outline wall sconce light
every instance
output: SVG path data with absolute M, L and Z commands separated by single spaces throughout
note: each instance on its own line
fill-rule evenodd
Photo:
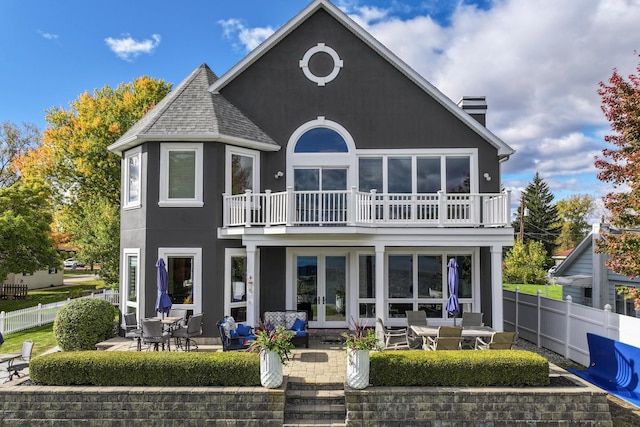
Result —
M 485 172 L 484 175 L 483 175 L 486 181 L 491 181 L 492 178 L 491 177 L 489 173 Z
M 284 176 L 284 173 L 281 171 L 277 171 L 279 172 L 276 172 L 274 176 L 276 180 L 277 179 L 278 179 Z

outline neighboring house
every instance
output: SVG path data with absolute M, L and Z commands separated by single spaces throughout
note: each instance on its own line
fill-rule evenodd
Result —
M 590 306 L 602 309 L 606 304 L 610 304 L 616 313 L 636 316 L 632 300 L 626 300 L 616 291 L 619 286 L 632 287 L 640 287 L 640 279 L 632 279 L 615 273 L 605 267 L 606 254 L 596 253 L 597 241 L 601 239 L 601 230 L 602 224 L 594 224 L 591 233 L 583 239 L 569 255 L 566 259 L 551 271 L 551 278 L 557 283 L 563 285 L 563 299 L 570 295 L 574 303 Z
M 303 309 L 311 312 L 311 328 L 347 328 L 357 318 L 372 326 L 378 316 L 391 325 L 405 324 L 405 310 L 425 310 L 434 323 L 448 323 L 447 260 L 455 257 L 460 267 L 460 301 L 464 311 L 483 311 L 486 324 L 502 329 L 502 248 L 513 245 L 509 192 L 500 192 L 501 165 L 514 151 L 485 127 L 485 97 L 465 97 L 456 105 L 329 1 L 315 0 L 219 79 L 204 63 L 108 149 L 122 156 L 121 275 L 122 310 L 139 312 L 139 317 L 156 315 L 156 260 L 163 257 L 168 267 L 169 293 L 175 307 L 204 313 L 204 336 L 216 337 L 215 323 L 226 314 L 255 325 L 266 310 Z
M 51 268 L 47 270 L 40 270 L 31 274 L 15 273 L 10 273 L 4 281 L 0 282 L 0 284 L 17 285 L 27 285 L 28 289 L 34 289 L 55 286 L 59 286 L 63 284 L 63 270 L 61 266 L 60 268 Z

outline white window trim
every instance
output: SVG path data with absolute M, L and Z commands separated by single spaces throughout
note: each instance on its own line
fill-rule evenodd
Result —
M 140 248 L 124 248 L 122 258 L 122 270 L 123 274 L 122 279 L 122 287 L 123 291 L 122 295 L 123 307 L 123 312 L 126 313 L 128 308 L 134 308 L 139 318 L 140 318 L 139 308 L 141 305 L 141 300 L 142 296 L 140 278 L 141 263 Z M 129 279 L 128 258 L 131 256 L 136 256 L 138 261 L 138 267 L 136 273 L 136 302 L 132 302 L 128 300 L 129 290 L 129 286 L 128 277 Z
M 239 155 L 253 158 L 253 165 L 254 169 L 253 174 L 252 192 L 256 193 L 260 193 L 260 152 L 253 150 L 232 146 L 226 146 L 225 165 L 225 193 L 231 196 L 232 190 L 232 178 L 231 174 L 232 168 L 232 155 Z
M 193 310 L 193 313 L 202 313 L 202 248 L 174 248 L 160 247 L 158 250 L 158 258 L 163 258 L 167 264 L 168 257 L 185 257 L 192 256 L 194 261 L 193 270 L 193 284 L 194 304 L 173 304 L 171 308 L 178 309 L 182 309 Z
M 326 120 L 324 116 L 320 116 L 316 119 L 305 123 L 299 127 L 294 131 L 289 139 L 287 147 L 287 157 L 288 161 L 286 179 L 286 185 L 294 187 L 294 169 L 299 168 L 321 167 L 344 168 L 348 169 L 347 176 L 347 189 L 354 185 L 357 181 L 356 166 L 356 148 L 354 140 L 350 133 L 343 126 L 336 122 L 330 120 Z M 322 127 L 334 130 L 342 137 L 347 145 L 348 152 L 344 153 L 295 153 L 295 147 L 300 137 L 309 130 Z
M 236 302 L 232 303 L 231 300 L 232 293 L 231 272 L 232 267 L 231 262 L 231 257 L 240 257 L 242 256 L 247 257 L 247 251 L 243 248 L 225 248 L 225 263 L 224 296 L 224 311 L 225 315 L 231 313 L 231 308 L 243 307 L 247 308 L 247 301 Z M 245 282 L 245 292 L 248 292 L 248 284 Z
M 203 196 L 203 143 L 161 143 L 160 160 L 159 207 L 201 207 L 204 205 Z M 172 199 L 168 196 L 169 162 L 169 153 L 172 151 L 194 151 L 196 155 L 195 187 L 194 198 L 184 199 Z
M 142 154 L 141 146 L 139 146 L 127 152 L 127 153 L 123 160 L 123 203 L 123 209 L 132 209 L 141 207 L 142 191 L 143 187 Z M 133 157 L 138 157 L 139 171 L 139 189 L 138 200 L 134 202 L 129 202 L 130 188 L 129 171 L 129 160 Z
M 478 150 L 474 148 L 472 149 L 399 149 L 395 150 L 381 149 L 365 149 L 357 150 L 357 157 L 356 162 L 357 168 L 356 181 L 359 185 L 359 158 L 383 158 L 383 189 L 378 192 L 387 193 L 388 183 L 388 158 L 407 157 L 411 158 L 412 166 L 412 188 L 416 190 L 417 184 L 417 176 L 416 174 L 418 157 L 427 157 L 440 158 L 441 172 L 441 189 L 446 185 L 446 157 L 459 157 L 468 156 L 470 159 L 470 193 L 474 194 L 479 192 L 478 172 Z

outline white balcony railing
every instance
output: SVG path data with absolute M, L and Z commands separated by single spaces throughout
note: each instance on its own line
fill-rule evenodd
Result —
M 267 189 L 265 193 L 253 193 L 248 189 L 244 194 L 232 195 L 223 194 L 224 227 L 242 226 L 246 227 L 259 226 L 269 227 L 277 225 L 296 226 L 384 226 L 403 225 L 445 227 L 502 227 L 510 224 L 510 192 L 491 194 L 446 193 L 442 192 L 427 194 L 378 194 L 374 189 L 370 192 L 360 192 L 355 189 L 338 191 L 294 191 L 289 187 L 287 191 L 274 193 Z

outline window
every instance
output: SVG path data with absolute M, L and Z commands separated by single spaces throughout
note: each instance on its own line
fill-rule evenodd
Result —
M 445 318 L 449 317 L 445 307 L 449 297 L 448 284 L 447 261 L 453 257 L 458 261 L 458 297 L 460 305 L 464 311 L 473 311 L 474 296 L 478 291 L 474 290 L 472 254 L 461 254 L 441 252 L 442 253 L 407 253 L 389 254 L 387 258 L 387 284 L 388 314 L 389 318 L 403 318 L 407 310 L 424 310 L 429 318 Z
M 160 182 L 160 196 L 159 207 L 203 207 L 203 145 L 199 143 L 165 143 L 161 145 Z
M 324 127 L 318 127 L 306 131 L 297 141 L 294 152 L 297 153 L 346 153 L 349 151 L 346 143 L 343 137 L 339 133 L 332 129 Z
M 192 310 L 193 314 L 202 312 L 202 248 L 159 248 L 159 257 L 164 259 L 167 267 L 168 279 L 168 294 L 172 302 L 173 308 Z
M 139 266 L 140 250 L 136 248 L 126 248 L 123 252 L 123 294 L 124 295 L 126 312 L 137 312 L 139 305 Z
M 225 313 L 229 313 L 238 322 L 245 322 L 247 319 L 247 276 L 246 272 L 247 264 L 246 250 L 231 248 L 226 250 L 225 271 Z
M 127 154 L 124 160 L 124 208 L 140 207 L 141 203 L 141 167 L 142 155 L 139 147 L 138 147 Z
M 226 157 L 226 163 L 227 177 L 225 190 L 227 194 L 235 195 L 245 193 L 245 190 L 251 190 L 258 193 L 260 190 L 258 178 L 259 176 L 259 153 L 255 151 L 235 147 L 227 146 Z
M 358 292 L 358 300 L 359 318 L 375 318 L 375 255 L 363 254 L 358 257 L 358 281 L 359 285 Z
M 473 191 L 471 179 L 472 161 L 476 155 L 377 155 L 361 154 L 358 159 L 358 187 L 360 191 L 368 192 L 374 189 L 379 193 L 399 194 L 434 193 L 443 190 L 448 193 L 469 193 Z

